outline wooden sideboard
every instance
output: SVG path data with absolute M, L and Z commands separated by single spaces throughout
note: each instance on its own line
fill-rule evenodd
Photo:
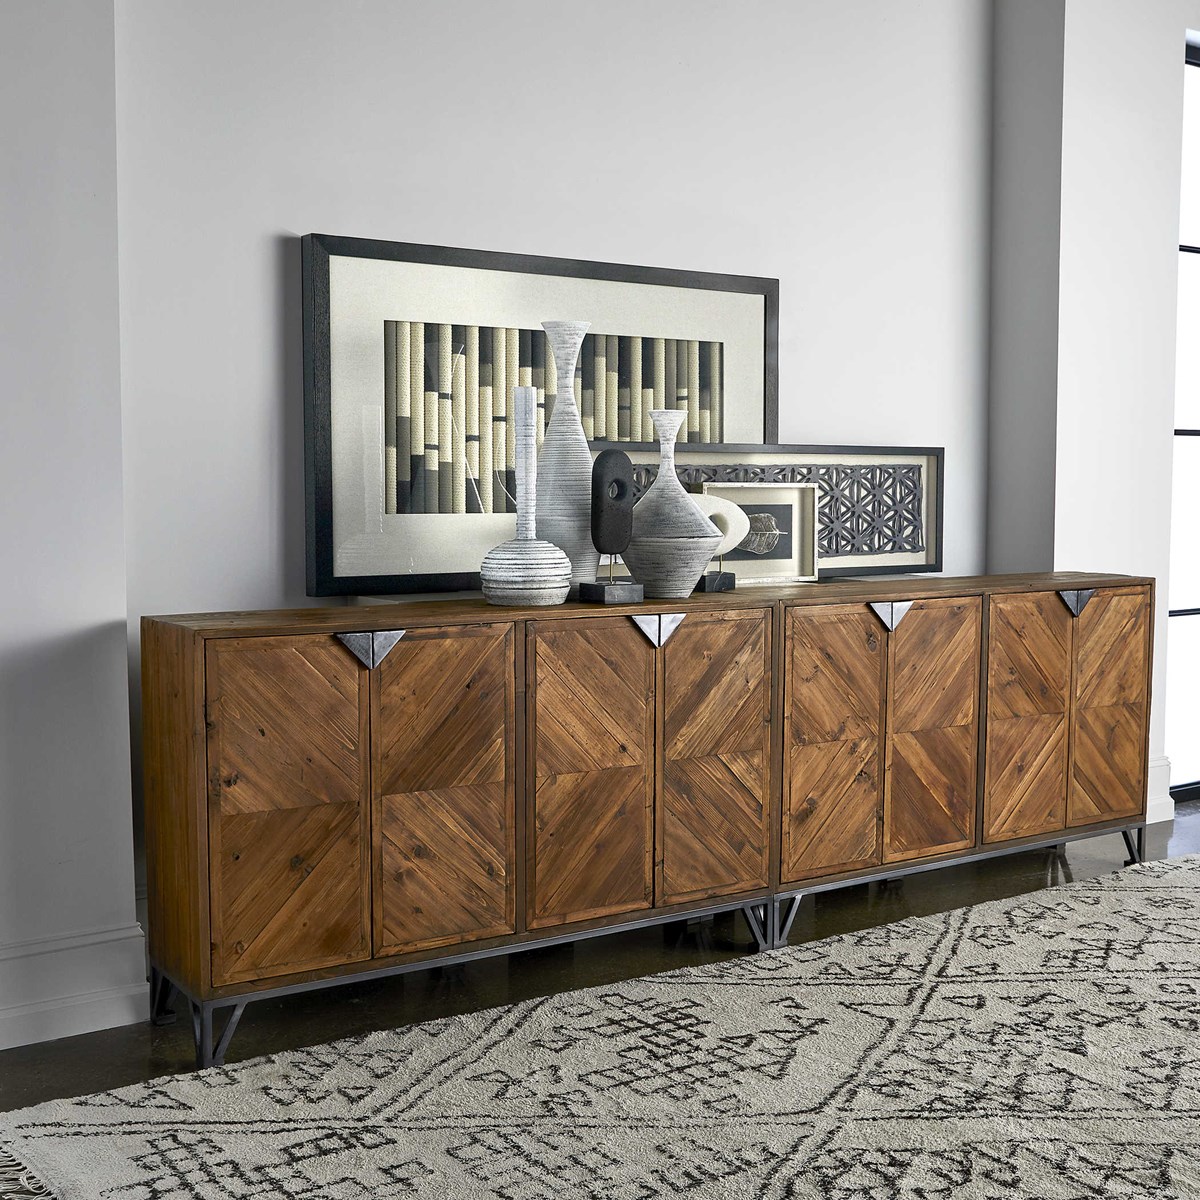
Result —
M 144 754 L 152 1013 L 166 1021 L 175 992 L 190 1004 L 200 1065 L 220 1062 L 246 1002 L 373 974 L 394 973 L 693 915 L 741 909 L 760 949 L 784 944 L 800 897 L 813 891 L 1118 830 L 1137 859 L 1145 820 L 1154 581 L 1121 576 L 1058 574 L 959 578 L 891 577 L 740 591 L 632 606 L 502 609 L 475 600 L 142 619 Z

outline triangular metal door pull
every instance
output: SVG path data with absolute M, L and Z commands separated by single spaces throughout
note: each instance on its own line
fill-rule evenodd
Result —
M 882 623 L 889 631 L 893 629 L 892 620 L 892 602 L 870 602 L 868 605 Z
M 913 605 L 914 601 L 899 601 L 897 602 L 869 602 L 869 606 L 879 619 L 889 631 L 894 632 L 900 622 Z
M 405 634 L 405 629 L 373 632 L 356 632 L 335 635 L 354 655 L 366 668 L 372 669 L 379 665 Z
M 346 646 L 365 667 L 371 669 L 373 665 L 373 644 L 372 635 L 368 632 L 355 632 L 336 635 L 338 639 Z
M 1074 617 L 1078 617 L 1094 594 L 1095 589 L 1079 589 L 1075 590 L 1061 590 L 1057 592 Z
M 681 625 L 685 618 L 686 613 L 670 613 L 661 615 L 660 620 L 659 646 L 665 645 L 676 629 Z
M 662 647 L 685 618 L 686 614 L 682 613 L 660 614 L 631 616 L 631 620 L 636 624 L 654 647 Z
M 660 644 L 660 618 L 658 614 L 646 615 L 632 616 L 631 620 L 636 624 L 655 648 Z
M 372 634 L 373 646 L 373 665 L 378 666 L 405 635 L 406 631 L 402 629 L 397 630 L 377 631 Z

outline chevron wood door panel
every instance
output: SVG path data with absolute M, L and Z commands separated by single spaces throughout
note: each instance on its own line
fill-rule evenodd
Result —
M 787 666 L 785 702 L 791 742 L 800 745 L 876 737 L 880 736 L 884 690 L 887 632 L 874 613 L 864 604 L 793 607 L 786 612 L 785 652 Z
M 409 630 L 373 673 L 372 716 L 373 769 L 374 943 L 376 954 L 403 953 L 515 931 L 515 824 L 514 631 L 510 624 Z
M 1149 588 L 1098 589 L 1075 620 L 1075 700 L 1071 736 L 1071 779 L 1068 806 L 1068 824 L 1075 826 L 1142 814 L 1145 808 L 1151 616 Z
M 877 616 L 864 603 L 790 608 L 785 615 L 784 764 L 781 856 L 781 879 L 785 883 L 862 868 L 879 863 L 887 632 Z
M 528 925 L 534 928 L 649 908 L 653 899 L 655 648 L 628 617 L 616 616 L 530 624 L 526 627 L 531 659 L 528 733 L 532 798 L 527 830 Z
M 981 601 L 977 598 L 941 598 L 915 601 L 889 637 L 886 779 L 884 794 L 884 862 L 899 861 L 971 847 L 975 841 L 976 785 L 981 623 Z
M 769 841 L 771 658 L 769 611 L 690 613 L 662 648 L 660 704 L 663 716 L 662 785 L 658 806 L 659 867 L 656 903 L 667 904 L 767 887 L 769 880 Z
M 986 740 L 984 798 L 984 842 L 999 842 L 1062 829 L 1066 826 L 1069 703 L 1072 663 L 1072 615 L 1055 591 L 992 596 L 989 609 Z
M 789 795 L 785 806 L 781 852 L 781 880 L 791 884 L 814 876 L 852 871 L 880 863 L 880 782 L 879 773 L 880 749 L 878 737 L 795 746 L 791 748 Z
M 332 636 L 305 635 L 223 640 L 210 643 L 206 652 L 212 978 L 219 985 L 365 959 L 369 956 L 368 674 Z

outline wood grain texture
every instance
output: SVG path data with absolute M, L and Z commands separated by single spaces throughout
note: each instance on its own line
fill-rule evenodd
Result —
M 884 862 L 902 861 L 973 846 L 975 839 L 978 698 L 980 673 L 981 605 L 978 598 L 931 598 L 915 601 L 889 639 L 887 734 L 884 799 Z
M 784 765 L 780 880 L 790 884 L 810 877 L 867 867 L 880 861 L 881 775 L 887 632 L 876 616 L 863 604 L 789 608 L 785 615 Z
M 769 613 L 752 612 L 689 615 L 660 651 L 662 682 L 660 693 L 663 726 L 661 780 L 657 817 L 659 845 L 655 901 L 661 905 L 767 887 L 769 876 L 767 820 L 770 782 L 771 647 Z
M 1069 702 L 1072 667 L 1072 615 L 1056 592 L 992 596 L 989 608 L 985 774 L 983 798 L 983 840 L 989 843 L 1015 839 L 1064 828 L 1066 823 Z
M 145 815 L 148 947 L 152 963 L 197 995 L 210 986 L 208 875 L 207 791 L 205 762 L 203 643 L 191 630 L 148 619 L 141 621 L 143 778 Z
M 331 636 L 296 636 L 221 641 L 207 646 L 209 810 L 213 983 L 219 984 L 369 958 L 369 851 L 368 672 Z
M 411 630 L 377 669 L 372 680 L 372 742 L 374 947 L 376 955 L 403 953 L 515 931 L 515 792 L 514 629 L 508 624 Z
M 576 620 L 568 624 L 533 622 L 528 627 L 532 648 L 528 730 L 534 773 L 530 838 L 531 864 L 528 882 L 528 925 L 535 928 L 651 907 L 653 895 L 654 701 L 655 650 L 632 621 L 623 616 Z
M 1145 813 L 1147 774 L 1147 727 L 1149 714 L 1150 590 L 1144 587 L 1099 589 L 1074 622 L 1075 653 L 1074 703 L 1071 732 L 1071 772 L 1067 817 L 1071 827 Z
M 453 601 L 415 601 L 410 603 L 174 615 L 157 619 L 184 626 L 207 637 L 350 631 L 478 623 L 489 624 L 502 619 L 522 621 L 530 616 L 528 609 L 496 607 L 479 598 Z M 766 608 L 778 601 L 790 606 L 963 596 L 1151 583 L 1149 579 L 1098 573 L 1058 572 L 958 577 L 877 577 L 824 581 L 817 589 L 806 583 L 754 588 L 754 605 Z M 605 610 L 610 616 L 637 612 L 678 611 L 694 612 L 749 608 L 745 589 L 730 593 L 697 593 L 687 599 L 620 606 Z M 595 606 L 572 602 L 536 615 L 544 623 L 595 616 Z

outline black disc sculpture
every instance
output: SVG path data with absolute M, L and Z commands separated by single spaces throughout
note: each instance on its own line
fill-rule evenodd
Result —
M 580 584 L 579 599 L 585 602 L 615 604 L 640 602 L 643 598 L 643 586 L 632 580 L 616 580 L 613 576 L 613 556 L 621 554 L 628 546 L 632 536 L 632 517 L 634 501 L 632 464 L 627 454 L 620 450 L 611 449 L 600 452 L 593 465 L 591 499 L 591 535 L 594 546 L 602 554 L 609 556 L 608 580 Z

